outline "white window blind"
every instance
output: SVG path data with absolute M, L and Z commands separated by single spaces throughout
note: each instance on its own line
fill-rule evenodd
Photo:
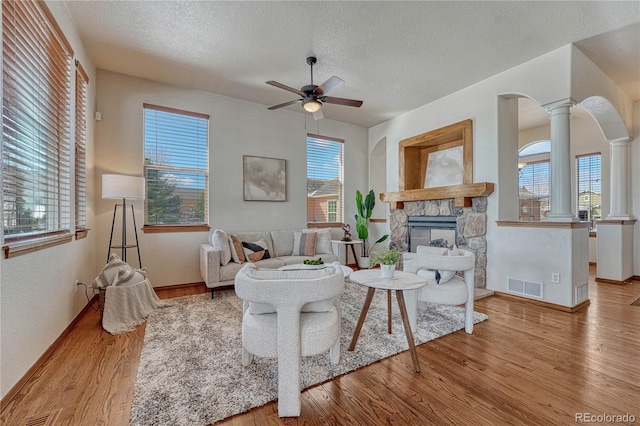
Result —
M 146 192 L 145 209 L 145 225 L 187 225 L 206 224 L 208 216 L 208 115 L 148 104 L 144 104 L 144 137 Z
M 86 73 L 79 62 L 76 60 L 76 74 L 75 81 L 76 85 L 75 102 L 75 227 L 76 231 L 86 229 L 86 135 L 87 113 L 87 87 L 89 79 Z
M 5 242 L 70 231 L 70 111 L 71 61 L 73 51 L 44 3 L 28 1 L 2 1 L 3 58 L 2 162 L 3 182 L 3 227 Z
M 519 194 L 520 220 L 527 221 L 539 221 L 547 215 L 550 210 L 550 161 L 540 161 L 526 164 L 519 172 Z
M 343 223 L 344 202 L 343 198 L 344 160 L 344 140 L 317 135 L 307 134 L 307 223 Z
M 597 220 L 601 219 L 601 153 L 594 153 L 576 156 L 576 163 L 577 203 L 578 215 L 581 221 L 590 222 L 590 230 L 595 230 Z

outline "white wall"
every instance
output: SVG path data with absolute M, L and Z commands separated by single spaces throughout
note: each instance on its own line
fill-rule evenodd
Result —
M 345 140 L 345 220 L 354 229 L 354 190 L 367 188 L 368 168 L 367 132 L 365 128 L 326 119 L 317 122 L 301 113 L 287 110 L 269 111 L 266 106 L 202 91 L 187 89 L 106 71 L 99 69 L 97 81 L 97 110 L 102 113 L 102 120 L 96 124 L 96 178 L 99 184 L 103 173 L 121 173 L 141 176 L 143 172 L 143 102 L 197 112 L 210 115 L 210 158 L 209 225 L 213 228 L 242 231 L 281 229 L 298 229 L 306 226 L 306 133 L 317 133 Z M 199 272 L 199 245 L 207 241 L 208 232 L 146 234 L 139 231 L 142 261 L 154 286 L 163 286 L 202 281 Z M 243 202 L 242 175 L 242 155 L 262 156 L 287 159 L 287 202 Z M 106 258 L 114 201 L 100 199 L 98 187 L 97 200 L 97 264 L 101 266 Z M 144 214 L 142 201 L 133 201 L 139 228 L 143 222 Z
M 640 101 L 634 103 L 633 115 L 634 119 L 634 127 L 633 134 L 635 137 L 631 144 L 631 178 L 632 208 L 632 213 L 637 221 L 634 227 L 634 276 L 640 276 Z
M 93 119 L 87 125 L 87 226 L 90 230 L 87 238 L 1 261 L 2 274 L 0 280 L 0 357 L 1 361 L 0 380 L 0 390 L 2 398 L 60 335 L 87 303 L 82 287 L 75 293 L 75 279 L 90 284 L 96 274 L 95 245 L 96 238 L 93 195 L 95 185 L 93 177 L 94 157 Z M 95 103 L 95 68 L 84 50 L 71 19 L 68 15 L 64 3 L 51 1 L 47 3 L 58 24 L 73 47 L 76 59 L 80 60 L 90 79 L 88 90 L 88 106 Z M 71 111 L 74 111 L 74 77 L 72 73 L 72 102 Z M 71 140 L 73 140 L 73 124 L 71 130 Z M 71 206 L 75 205 L 72 197 Z

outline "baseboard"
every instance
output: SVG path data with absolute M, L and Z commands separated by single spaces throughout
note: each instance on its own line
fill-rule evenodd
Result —
M 626 279 L 621 281 L 602 278 L 596 277 L 595 280 L 597 282 L 611 284 L 622 285 L 631 284 L 631 282 L 634 278 L 634 276 L 630 276 L 630 277 Z
M 494 296 L 515 300 L 519 302 L 523 302 L 560 311 L 571 313 L 577 312 L 585 308 L 590 305 L 590 300 L 588 299 L 573 307 L 569 307 L 561 305 L 539 300 L 532 299 L 525 297 L 520 296 L 502 292 L 496 291 Z
M 35 373 L 47 360 L 52 354 L 61 344 L 75 326 L 80 320 L 91 309 L 93 309 L 92 305 L 96 302 L 97 304 L 98 295 L 96 294 L 85 306 L 65 329 L 61 334 L 38 359 L 0 401 L 0 411 L 4 411 L 7 405 L 11 403 L 16 396 L 17 396 L 28 381 L 32 378 Z
M 200 286 L 204 285 L 206 284 L 202 281 L 199 282 L 189 283 L 173 285 L 166 286 L 162 286 L 154 287 L 154 290 L 172 290 L 186 288 Z

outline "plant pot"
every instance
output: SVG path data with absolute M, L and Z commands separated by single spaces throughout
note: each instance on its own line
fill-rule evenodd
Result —
M 393 278 L 395 270 L 395 264 L 393 265 L 386 265 L 382 264 L 380 265 L 382 277 L 385 278 Z
M 363 256 L 358 258 L 357 262 L 360 269 L 368 269 L 370 266 L 370 257 L 366 256 Z

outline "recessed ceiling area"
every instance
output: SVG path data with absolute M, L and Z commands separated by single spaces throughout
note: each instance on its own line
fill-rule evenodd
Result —
M 290 101 L 290 94 L 264 83 L 271 79 L 299 89 L 309 82 L 309 69 L 304 58 L 312 55 L 319 58 L 313 73 L 319 84 L 334 75 L 346 80 L 331 96 L 364 100 L 360 109 L 329 104 L 322 107 L 325 118 L 371 127 L 565 45 L 575 43 L 634 100 L 640 99 L 640 2 L 581 1 L 561 2 L 491 2 L 477 1 L 363 2 L 307 1 L 295 2 L 191 1 L 65 1 L 91 59 L 98 68 L 180 86 L 194 88 L 270 106 Z M 301 105 L 297 104 L 283 109 L 302 112 Z

